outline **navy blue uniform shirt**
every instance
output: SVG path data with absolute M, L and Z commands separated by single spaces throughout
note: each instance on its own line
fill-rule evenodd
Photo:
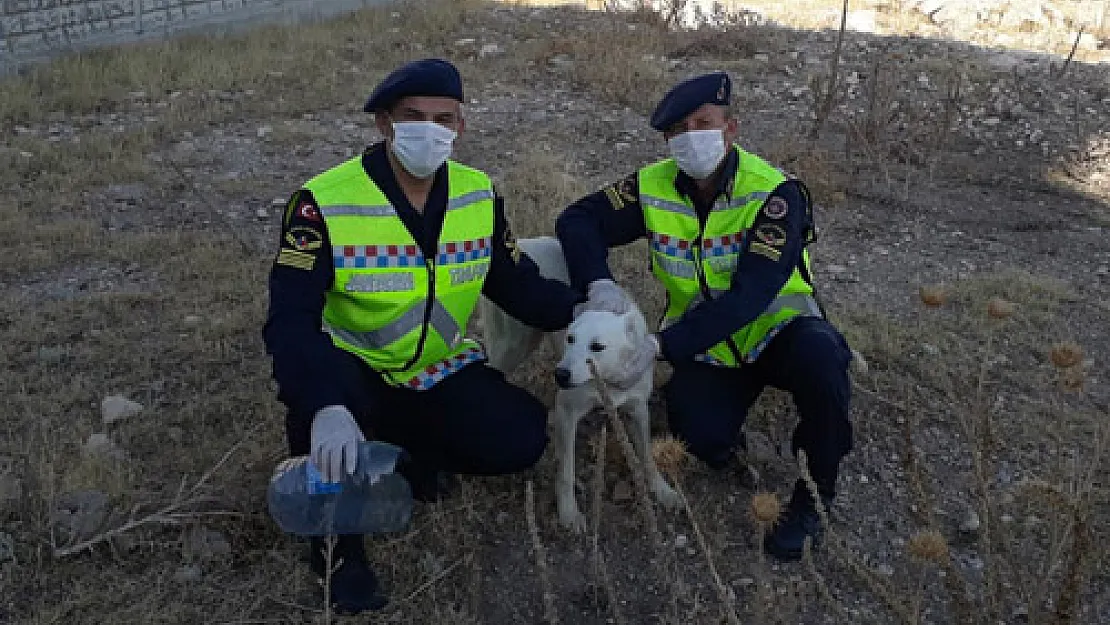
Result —
M 309 416 L 323 406 L 344 404 L 345 393 L 332 373 L 336 359 L 352 357 L 335 346 L 321 327 L 326 292 L 334 280 L 332 252 L 325 224 L 311 192 L 302 189 L 293 194 L 284 217 L 278 255 L 271 271 L 269 308 L 263 336 L 273 360 L 274 377 L 279 386 L 279 397 L 292 411 Z M 557 281 L 541 278 L 535 265 L 527 256 L 520 254 L 505 215 L 502 197 L 495 194 L 495 220 L 490 265 L 482 293 L 512 316 L 529 325 L 550 331 L 562 329 L 571 322 L 573 306 L 585 299 L 578 292 Z M 426 257 L 435 259 L 447 201 L 446 164 L 437 171 L 422 215 L 407 200 L 392 172 L 383 143 L 370 146 L 361 157 L 364 169 L 386 196 Z
M 691 360 L 697 354 L 704 352 L 751 322 L 765 310 L 801 262 L 802 250 L 809 238 L 812 227 L 808 193 L 801 181 L 787 180 L 778 186 L 766 201 L 750 231 L 754 234 L 763 223 L 773 225 L 785 233 L 770 250 L 752 236 L 746 236 L 729 290 L 700 304 L 660 334 L 663 357 L 675 363 Z M 647 235 L 643 209 L 639 200 L 638 175 L 635 173 L 577 201 L 566 208 L 557 220 L 556 231 L 566 253 L 572 286 L 584 290 L 594 280 L 613 277 L 606 261 L 609 248 L 628 244 Z M 680 194 L 691 199 L 703 228 L 714 201 L 721 196 L 730 197 L 740 153 L 733 148 L 725 159 L 714 197 L 698 198 L 694 180 L 681 171 L 676 175 L 675 188 Z

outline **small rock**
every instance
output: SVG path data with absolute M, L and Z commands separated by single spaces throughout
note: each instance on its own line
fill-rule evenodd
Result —
M 68 354 L 69 350 L 66 346 L 40 346 L 38 349 L 38 360 L 44 364 L 57 364 L 63 361 Z
M 739 586 L 746 587 L 751 586 L 755 584 L 755 580 L 750 577 L 744 577 L 737 581 Z
M 753 60 L 764 63 L 768 62 L 770 59 L 769 55 L 765 53 L 758 53 L 753 55 Z
M 119 460 L 125 459 L 125 453 L 110 439 L 106 433 L 94 433 L 89 435 L 85 442 L 82 450 L 83 454 L 86 458 L 109 458 Z
M 463 39 L 456 40 L 453 45 L 456 47 L 461 47 L 468 46 L 472 45 L 476 43 L 476 39 L 472 38 L 461 38 Z
M 613 488 L 612 495 L 612 500 L 620 502 L 627 501 L 632 498 L 632 489 L 630 484 L 626 481 L 623 480 L 616 483 Z
M 62 495 L 56 500 L 52 520 L 58 532 L 68 541 L 76 541 L 90 537 L 97 531 L 106 519 L 108 511 L 108 495 L 100 491 L 79 491 Z
M 478 55 L 481 58 L 498 55 L 502 53 L 503 51 L 499 45 L 495 43 L 491 43 L 485 44 L 480 48 Z
M 10 534 L 4 533 L 0 533 L 0 564 L 2 564 L 15 561 L 15 548 L 14 539 Z
M 933 356 L 939 355 L 940 351 L 937 347 L 931 344 L 925 343 L 921 345 L 922 351 L 926 353 Z
M 894 568 L 888 564 L 884 563 L 880 564 L 876 567 L 876 572 L 881 575 L 888 577 L 892 577 L 895 572 Z
M 870 481 L 868 477 L 868 476 L 860 474 L 859 478 L 859 482 L 862 484 L 868 484 Z
M 273 130 L 272 126 L 264 125 L 257 128 L 256 135 L 259 139 L 263 139 L 272 134 Z
M 969 507 L 965 512 L 964 516 L 959 525 L 959 531 L 966 534 L 973 534 L 979 531 L 981 525 L 981 521 L 977 511 Z
M 193 582 L 199 580 L 202 576 L 202 570 L 199 565 L 191 564 L 182 567 L 174 573 L 174 579 L 179 582 Z
M 13 474 L 7 473 L 0 476 L 0 502 L 14 501 L 20 499 L 23 493 L 21 481 Z
M 138 403 L 120 395 L 113 395 L 102 399 L 101 406 L 102 420 L 104 424 L 110 424 L 133 417 L 141 412 L 143 408 L 142 404 Z
M 183 543 L 183 552 L 193 559 L 198 560 L 208 560 L 231 553 L 231 547 L 224 535 L 220 532 L 201 527 L 197 527 L 185 535 Z
M 261 207 L 256 210 L 256 217 L 260 220 L 268 220 L 270 217 L 270 212 L 268 208 Z
M 678 534 L 675 538 L 675 547 L 678 549 L 683 549 L 687 547 L 689 543 L 689 538 L 684 534 Z
M 186 326 L 194 326 L 198 325 L 201 321 L 201 317 L 197 315 L 188 315 L 184 317 L 183 322 Z
M 270 207 L 276 209 L 284 209 L 289 201 L 284 198 L 278 197 L 272 199 L 271 202 Z

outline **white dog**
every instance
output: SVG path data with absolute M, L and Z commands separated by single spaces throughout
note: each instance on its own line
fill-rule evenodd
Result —
M 577 422 L 602 402 L 594 382 L 590 361 L 604 383 L 608 373 L 619 371 L 622 362 L 627 360 L 648 332 L 646 322 L 640 310 L 634 306 L 624 315 L 589 310 L 579 315 L 564 332 L 551 334 L 564 342 L 563 355 L 554 372 L 558 388 L 554 418 L 559 468 L 557 484 L 557 506 L 561 525 L 578 532 L 585 530 L 585 518 L 578 508 L 574 492 L 574 458 Z M 648 402 L 653 387 L 652 372 L 650 367 L 642 378 L 625 390 L 609 387 L 609 394 L 614 407 L 632 418 L 632 440 L 646 473 L 647 486 L 660 503 L 668 507 L 681 506 L 681 498 L 661 475 L 652 457 Z M 518 322 L 483 297 L 478 306 L 489 363 L 508 375 L 543 341 L 543 332 Z M 538 266 L 542 276 L 570 283 L 565 261 L 558 239 L 549 237 L 519 240 L 520 247 Z

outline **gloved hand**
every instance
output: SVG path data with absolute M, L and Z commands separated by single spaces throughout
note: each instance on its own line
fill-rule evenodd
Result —
M 338 482 L 342 478 L 344 469 L 349 474 L 354 474 L 358 460 L 358 445 L 366 439 L 350 411 L 346 407 L 339 405 L 331 405 L 320 409 L 315 414 L 311 429 L 311 449 L 310 460 L 319 471 L 326 482 Z
M 618 390 L 627 390 L 636 384 L 651 368 L 656 360 L 661 354 L 661 344 L 659 338 L 654 334 L 648 334 L 636 348 L 632 355 L 625 361 L 622 369 L 614 379 L 608 381 Z
M 631 303 L 625 292 L 611 279 L 599 279 L 590 283 L 588 287 L 588 300 L 575 306 L 574 313 L 575 317 L 586 311 L 605 311 L 620 315 L 629 311 Z

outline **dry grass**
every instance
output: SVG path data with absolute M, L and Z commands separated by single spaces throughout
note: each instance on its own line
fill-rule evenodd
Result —
M 264 485 L 284 450 L 281 408 L 275 401 L 260 337 L 272 233 L 253 214 L 315 171 L 306 145 L 336 140 L 320 115 L 356 111 L 368 87 L 402 59 L 457 52 L 456 42 L 488 24 L 482 4 L 442 1 L 366 10 L 347 18 L 295 29 L 271 28 L 225 39 L 186 39 L 66 58 L 5 82 L 0 94 L 0 126 L 9 140 L 0 151 L 0 182 L 17 200 L 0 218 L 16 247 L 1 268 L 0 329 L 5 365 L 0 385 L 7 407 L 0 422 L 0 478 L 18 478 L 22 497 L 0 503 L 0 532 L 14 539 L 15 559 L 0 563 L 0 621 L 18 623 L 318 622 L 324 615 L 296 544 L 279 533 L 264 513 Z M 880 521 L 861 503 L 852 503 L 830 549 L 812 554 L 804 568 L 769 567 L 756 543 L 778 507 L 775 493 L 752 498 L 727 477 L 686 466 L 680 484 L 691 506 L 682 514 L 636 512 L 643 499 L 605 496 L 629 478 L 598 452 L 589 546 L 554 530 L 550 458 L 524 476 L 465 480 L 461 497 L 420 509 L 409 532 L 370 539 L 372 557 L 394 601 L 375 622 L 430 623 L 552 622 L 677 622 L 807 623 L 827 613 L 854 622 L 998 622 L 1022 610 L 1030 623 L 1094 622 L 1099 581 L 1106 581 L 1106 413 L 1080 385 L 1104 382 L 1088 363 L 1098 348 L 1077 340 L 1075 320 L 1099 309 L 1068 285 L 1031 272 L 1006 271 L 946 282 L 943 292 L 909 316 L 849 306 L 836 311 L 840 327 L 870 362 L 872 373 L 857 382 L 857 453 L 850 458 L 851 472 L 882 473 L 895 493 L 861 500 L 882 507 Z M 710 43 L 662 30 L 657 20 L 614 13 L 551 28 L 524 20 L 506 57 L 462 59 L 471 95 L 543 80 L 604 106 L 641 115 L 679 72 L 660 59 L 682 50 L 713 60 L 717 50 L 735 50 L 742 30 Z M 573 128 L 555 126 L 541 142 L 524 133 L 509 139 L 515 156 L 498 181 L 520 236 L 546 233 L 561 206 L 626 171 L 590 171 L 576 159 Z M 773 141 L 767 156 L 804 176 L 826 201 L 839 205 L 855 180 L 835 149 Z M 276 156 L 238 179 L 212 180 L 214 130 L 251 133 L 263 122 L 273 127 L 265 148 Z M 105 493 L 109 508 L 96 529 L 71 544 L 54 522 L 58 500 L 87 489 Z M 659 290 L 645 278 L 642 244 L 614 252 L 613 268 L 654 317 L 663 304 Z M 755 409 L 748 427 L 778 433 L 791 425 L 789 398 L 769 392 Z M 139 417 L 106 428 L 96 410 L 104 394 L 125 393 L 147 406 Z M 196 528 L 220 531 L 233 550 L 199 555 L 187 543 Z M 127 454 L 123 460 L 83 454 L 88 435 L 103 432 Z M 973 537 L 960 532 L 953 518 L 968 507 L 979 511 L 982 527 Z M 537 367 L 521 377 L 539 396 L 551 396 L 549 378 Z M 145 189 L 132 203 L 111 200 L 108 186 L 131 184 Z M 791 464 L 768 461 L 769 485 L 790 484 Z M 190 158 L 168 163 L 169 145 L 195 140 Z M 179 488 L 204 478 L 203 497 L 178 500 Z M 902 120 L 922 136 L 937 127 L 911 114 Z M 875 571 L 880 556 L 897 572 L 892 578 Z M 862 499 L 870 489 L 854 484 L 843 489 Z M 246 220 L 221 209 L 248 206 Z M 93 539 L 67 558 L 54 555 Z M 476 149 L 475 165 L 494 158 Z M 906 541 L 891 553 L 890 538 Z

